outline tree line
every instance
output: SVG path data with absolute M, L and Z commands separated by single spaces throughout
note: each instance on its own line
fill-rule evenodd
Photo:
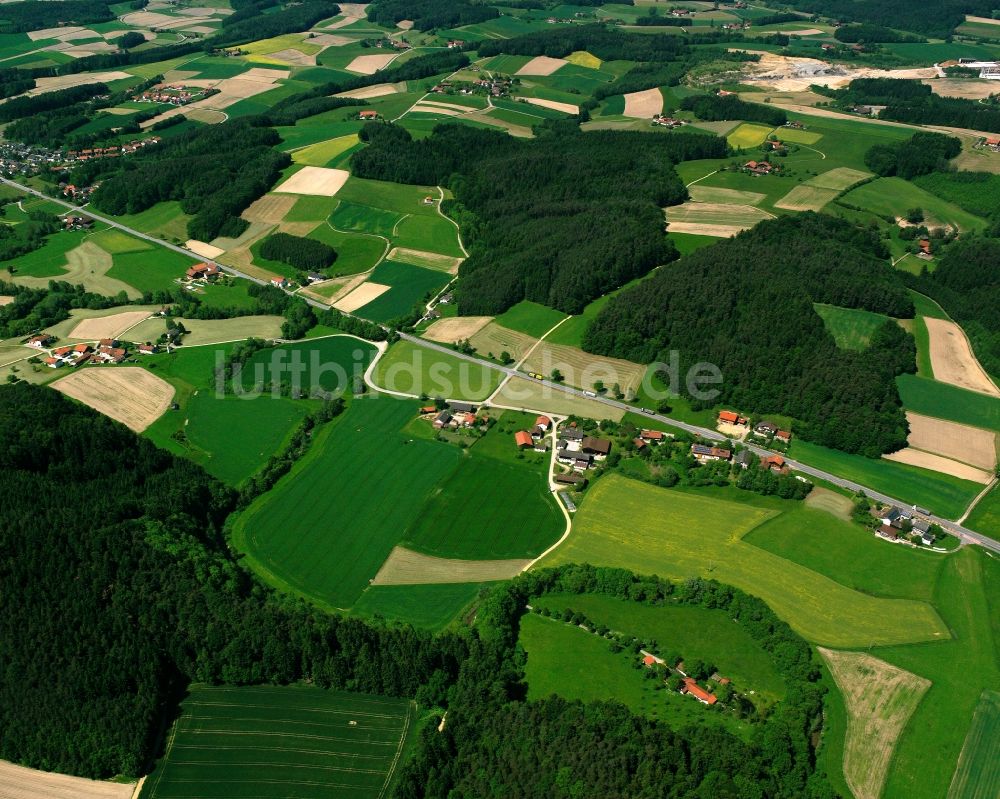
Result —
M 611 299 L 586 330 L 583 349 L 640 363 L 668 362 L 671 350 L 679 353 L 681 384 L 672 389 L 691 398 L 693 407 L 713 407 L 720 402 L 748 413 L 788 415 L 795 420 L 791 429 L 802 438 L 836 449 L 874 457 L 906 446 L 907 425 L 894 380 L 899 373 L 916 370 L 913 340 L 894 322 L 879 330 L 868 350 L 857 352 L 839 349 L 814 309 L 813 302 L 863 309 L 911 319 L 914 307 L 896 273 L 885 268 L 885 247 L 873 234 L 846 221 L 812 213 L 763 222 L 751 230 L 688 255 L 675 264 L 659 269 L 651 278 Z M 699 361 L 717 365 L 723 375 L 716 398 L 699 400 L 684 383 L 683 376 Z
M 873 145 L 865 154 L 865 163 L 875 173 L 882 176 L 896 176 L 907 179 L 947 169 L 949 161 L 961 152 L 961 141 L 955 137 L 936 133 L 918 132 L 908 139 L 897 143 Z
M 124 291 L 115 297 L 107 297 L 87 291 L 82 285 L 74 285 L 61 281 L 50 281 L 47 289 L 37 289 L 0 281 L 0 293 L 14 297 L 12 301 L 0 307 L 0 338 L 24 337 L 69 318 L 71 309 L 85 309 L 98 310 L 129 303 Z
M 376 0 L 367 7 L 366 14 L 368 21 L 388 28 L 395 28 L 397 23 L 403 20 L 413 20 L 415 30 L 426 31 L 442 28 L 451 28 L 484 22 L 501 16 L 495 7 L 482 3 L 473 3 L 468 0 Z
M 834 37 L 838 42 L 849 43 L 918 43 L 926 40 L 922 37 L 902 32 L 883 26 L 866 23 L 850 25 L 843 25 L 834 30 Z
M 115 17 L 107 3 L 102 0 L 27 0 L 10 5 L 4 9 L 0 23 L 0 32 L 9 33 L 22 33 L 54 27 L 59 21 L 75 25 L 85 25 L 112 21 Z
M 470 255 L 460 268 L 458 304 L 461 314 L 497 314 L 525 298 L 576 314 L 589 302 L 677 255 L 663 235 L 662 207 L 682 202 L 688 194 L 673 167 L 674 161 L 725 156 L 727 143 L 721 138 L 691 134 L 657 137 L 636 133 L 601 131 L 582 133 L 575 124 L 566 121 L 548 124 L 533 141 L 517 140 L 503 133 L 454 125 L 439 125 L 430 137 L 415 141 L 404 128 L 381 123 L 367 125 L 360 133 L 369 146 L 352 156 L 352 172 L 360 177 L 423 185 L 449 185 L 456 199 L 445 208 L 459 223 Z
M 787 116 L 781 109 L 761 104 L 744 102 L 734 95 L 692 95 L 682 99 L 680 109 L 693 112 L 700 120 L 713 121 L 742 120 L 752 122 L 758 122 L 777 127 L 786 124 Z
M 915 4 L 907 0 L 786 0 L 784 4 L 796 10 L 817 14 L 836 20 L 869 23 L 882 27 L 915 32 L 934 37 L 950 39 L 955 28 L 964 22 L 966 14 L 990 17 L 995 7 L 993 0 L 937 0 L 933 3 Z

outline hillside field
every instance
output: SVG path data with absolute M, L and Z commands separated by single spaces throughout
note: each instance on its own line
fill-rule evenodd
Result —
M 382 797 L 405 750 L 412 720 L 409 700 L 300 686 L 269 686 L 237 687 L 192 686 L 182 704 L 163 757 L 144 785 L 140 799 L 172 799 L 190 795 L 192 784 L 198 785 L 198 796 L 243 799 L 308 795 L 309 786 L 323 785 L 325 797 Z

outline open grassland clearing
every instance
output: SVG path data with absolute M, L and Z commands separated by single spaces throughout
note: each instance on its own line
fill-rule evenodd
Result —
M 983 693 L 974 715 L 948 795 L 948 799 L 992 799 L 1000 790 L 1000 692 L 988 690 Z
M 359 143 L 358 134 L 349 134 L 344 136 L 334 138 L 327 141 L 321 142 L 293 151 L 292 156 L 293 162 L 302 164 L 325 167 Z
M 155 375 L 139 367 L 98 367 L 82 369 L 53 383 L 52 387 L 138 432 L 142 432 L 166 411 L 174 394 L 174 387 Z
M 926 317 L 924 321 L 929 335 L 930 358 L 934 376 L 936 380 L 970 390 L 1000 397 L 1000 391 L 979 363 L 963 330 L 956 324 L 948 320 Z
M 12 799 L 131 799 L 135 786 L 131 783 L 120 783 L 94 780 L 28 768 L 4 761 L 0 761 L 0 795 Z
M 665 211 L 669 232 L 688 233 L 721 237 L 731 237 L 744 230 L 752 227 L 762 220 L 773 218 L 772 214 L 750 205 L 738 205 L 726 203 L 690 202 L 677 206 L 670 206 Z
M 473 583 L 387 585 L 370 585 L 352 609 L 352 615 L 366 617 L 380 616 L 386 620 L 406 622 L 420 628 L 438 631 L 445 628 L 476 600 L 481 590 L 490 587 L 489 582 Z
M 567 609 L 582 613 L 596 624 L 646 640 L 653 639 L 664 649 L 680 652 L 687 660 L 701 660 L 715 665 L 719 674 L 733 680 L 740 692 L 752 691 L 769 704 L 785 696 L 785 685 L 770 656 L 739 624 L 735 624 L 726 612 L 700 607 L 668 604 L 656 607 L 598 594 L 556 594 L 552 593 L 532 600 L 532 604 L 555 611 Z
M 911 447 L 940 455 L 992 472 L 996 465 L 996 440 L 997 436 L 995 432 L 930 417 L 907 411 L 907 419 L 910 429 L 908 440 Z
M 577 562 L 616 566 L 678 579 L 697 576 L 710 577 L 754 593 L 769 603 L 781 617 L 808 640 L 834 646 L 868 646 L 874 642 L 895 643 L 926 640 L 946 640 L 949 632 L 932 607 L 926 603 L 896 599 L 877 599 L 850 589 L 818 573 L 744 542 L 743 536 L 781 511 L 718 499 L 708 496 L 668 490 L 609 474 L 591 488 L 576 517 L 573 533 L 566 542 L 543 560 L 542 565 Z M 823 513 L 806 509 L 802 513 Z
M 199 786 L 198 795 L 249 799 L 261 796 L 304 796 L 318 785 L 328 797 L 382 797 L 402 757 L 412 720 L 410 700 L 322 689 L 311 686 L 267 686 L 235 687 L 193 686 L 181 704 L 180 714 L 169 737 L 166 752 L 144 785 L 141 799 L 163 799 L 191 795 L 192 786 Z
M 124 292 L 131 299 L 137 299 L 141 294 L 133 286 L 108 275 L 114 264 L 114 257 L 94 241 L 93 236 L 82 231 L 69 231 L 49 235 L 41 248 L 7 261 L 4 270 L 0 270 L 0 278 L 32 288 L 46 288 L 51 278 L 82 285 L 90 291 L 110 296 Z
M 392 345 L 386 353 L 378 362 L 373 376 L 374 384 L 391 392 L 472 401 L 485 400 L 499 385 L 505 374 L 500 371 L 480 364 L 405 341 L 399 341 Z
M 611 653 L 606 640 L 588 631 L 553 618 L 530 613 L 521 618 L 519 641 L 527 654 L 526 673 L 529 700 L 543 699 L 553 695 L 584 702 L 613 700 L 624 704 L 634 713 L 653 719 L 667 722 L 672 726 L 722 727 L 742 737 L 749 735 L 750 725 L 727 714 L 713 713 L 699 703 L 676 692 L 656 690 L 656 681 L 644 679 L 644 674 L 633 666 L 639 657 L 627 652 Z
M 520 409 L 530 409 L 558 415 L 576 415 L 597 420 L 609 419 L 620 422 L 626 411 L 587 398 L 567 393 L 544 385 L 536 380 L 520 377 L 512 377 L 504 385 L 493 401 L 499 405 Z
M 899 740 L 890 767 L 885 796 L 918 799 L 938 799 L 948 794 L 972 720 L 984 690 L 1000 690 L 1000 666 L 996 654 L 1000 636 L 996 615 L 996 597 L 1000 596 L 1000 561 L 977 547 L 965 547 L 945 557 L 940 575 L 934 586 L 934 604 L 952 631 L 952 640 L 937 643 L 875 649 L 872 653 L 881 659 L 931 681 L 931 685 Z M 934 740 L 934 757 L 928 757 L 927 740 Z M 986 795 L 996 795 L 998 785 L 994 783 Z
M 744 123 L 727 135 L 727 140 L 731 147 L 736 149 L 745 148 L 756 147 L 761 144 L 775 128 L 751 123 Z
M 868 347 L 874 334 L 889 318 L 885 315 L 859 309 L 854 309 L 816 303 L 814 307 L 823 320 L 826 328 L 840 348 L 860 351 Z
M 183 319 L 182 323 L 189 332 L 184 337 L 184 345 L 189 346 L 208 345 L 245 339 L 250 337 L 271 340 L 280 337 L 283 317 L 274 315 L 236 316 L 229 319 L 208 320 L 196 319 Z
M 964 523 L 969 528 L 995 536 L 1000 530 L 1000 490 L 995 485 L 976 505 Z
M 909 182 L 897 177 L 887 177 L 872 181 L 849 191 L 842 200 L 845 205 L 862 208 L 880 216 L 905 217 L 909 209 L 921 207 L 929 226 L 947 225 L 956 227 L 963 232 L 983 229 L 986 223 L 982 218 L 963 210 L 956 205 L 941 199 Z
M 473 316 L 469 317 L 455 317 L 438 319 L 423 331 L 422 337 L 435 342 L 450 344 L 469 339 L 493 320 L 491 316 Z
M 864 653 L 835 651 L 819 648 L 845 700 L 848 718 L 847 732 L 844 750 L 844 775 L 856 799 L 877 799 L 881 794 L 895 746 L 904 728 L 930 685 L 930 681 Z
M 819 211 L 839 194 L 838 190 L 802 184 L 793 188 L 775 204 L 776 208 L 794 211 Z
M 800 144 L 811 145 L 815 144 L 824 138 L 822 133 L 812 131 L 783 127 L 776 130 L 776 134 L 783 141 Z
M 790 456 L 807 464 L 855 482 L 908 503 L 928 508 L 933 512 L 946 518 L 957 519 L 982 488 L 979 483 L 911 465 L 891 461 L 884 458 L 872 459 L 827 448 L 797 438 L 789 450 Z
M 479 583 L 513 578 L 529 565 L 531 559 L 506 559 L 474 560 L 438 557 L 420 553 L 398 545 L 392 551 L 372 581 L 373 586 L 429 585 L 440 584 Z
M 510 329 L 494 321 L 483 327 L 469 338 L 469 342 L 476 350 L 478 354 L 500 360 L 505 352 L 516 362 L 521 360 L 530 349 L 537 343 L 537 339 L 522 333 Z
M 646 370 L 646 366 L 619 359 L 607 358 L 587 353 L 580 349 L 564 345 L 551 344 L 543 340 L 531 353 L 522 366 L 523 370 L 542 374 L 548 378 L 556 369 L 563 375 L 567 384 L 589 390 L 597 382 L 601 382 L 610 389 L 617 384 L 625 396 L 633 396 L 637 394 Z

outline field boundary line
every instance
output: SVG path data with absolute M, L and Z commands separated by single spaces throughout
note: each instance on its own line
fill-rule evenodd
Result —
M 997 479 L 995 476 L 972 501 L 966 509 L 962 516 L 957 520 L 957 524 L 962 525 L 977 505 L 997 484 Z M 960 540 L 960 545 L 964 545 L 964 542 Z
M 687 184 L 686 184 L 685 188 L 688 188 L 693 185 L 697 183 L 710 177 L 718 172 L 720 170 L 713 170 L 713 171 L 701 177 L 694 180 Z
M 409 727 L 412 710 L 412 703 L 407 705 L 404 722 L 396 752 L 391 765 L 387 773 L 386 778 L 378 795 L 378 799 L 383 799 L 393 777 L 404 747 Z
M 466 259 L 470 256 L 466 249 L 462 240 L 460 227 L 455 220 L 443 213 L 441 206 L 445 198 L 444 193 L 444 189 L 439 185 L 437 188 L 439 192 L 439 198 L 437 206 L 437 211 L 439 215 L 450 222 L 456 229 L 456 235 L 460 249 Z

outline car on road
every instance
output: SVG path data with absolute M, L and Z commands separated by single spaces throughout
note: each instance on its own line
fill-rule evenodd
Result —
M 584 390 L 582 395 L 589 397 L 597 397 L 597 396 L 596 392 L 588 390 Z

